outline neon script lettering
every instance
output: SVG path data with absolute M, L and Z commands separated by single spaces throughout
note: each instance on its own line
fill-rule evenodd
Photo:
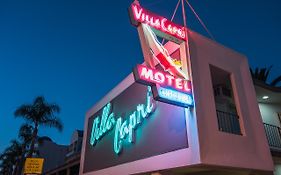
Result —
M 142 65 L 137 65 L 137 74 L 140 80 L 145 81 L 151 83 L 155 83 L 163 86 L 167 86 L 177 90 L 182 91 L 186 93 L 191 93 L 191 82 L 188 80 L 187 80 L 180 78 L 176 78 L 173 76 L 169 74 L 153 69 L 146 67 Z
M 95 118 L 94 122 L 93 123 L 91 134 L 90 143 L 93 147 L 94 146 L 98 140 L 102 138 L 105 134 L 106 133 L 111 130 L 115 123 L 114 113 L 110 113 L 111 109 L 111 105 L 109 102 L 103 109 L 101 120 L 99 116 Z
M 140 6 L 136 4 L 132 4 L 131 6 L 134 18 L 134 20 L 139 21 L 137 22 L 148 24 L 148 25 L 157 29 L 165 33 L 169 34 L 182 40 L 186 40 L 185 32 L 185 28 L 181 26 L 177 25 L 163 17 L 156 15 L 144 9 Z
M 128 117 L 127 119 L 123 120 L 125 118 L 119 117 L 115 121 L 115 115 L 111 110 L 111 103 L 108 103 L 103 109 L 102 116 L 101 118 L 98 116 L 94 119 L 90 138 L 90 144 L 93 146 L 107 133 L 115 127 L 114 142 L 114 151 L 117 155 L 121 152 L 123 143 L 127 138 L 127 142 L 132 143 L 134 142 L 135 132 L 134 132 L 137 128 L 138 126 L 142 124 L 142 121 L 146 118 L 153 112 L 154 106 L 152 99 L 153 99 L 152 94 L 151 87 L 148 87 L 148 89 L 146 99 L 146 103 L 137 105 L 136 110 L 131 113 Z

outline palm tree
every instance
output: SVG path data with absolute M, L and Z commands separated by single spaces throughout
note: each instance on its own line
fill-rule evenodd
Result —
M 32 132 L 33 128 L 31 125 L 25 124 L 20 127 L 18 137 L 20 141 L 14 140 L 11 141 L 11 145 L 7 148 L 5 150 L 0 156 L 1 163 L 0 165 L 1 169 L 0 174 L 17 174 L 15 175 L 21 174 L 22 169 L 26 153 L 31 141 Z
M 264 83 L 274 87 L 279 83 L 281 82 L 281 75 L 276 78 L 269 83 L 267 83 L 270 72 L 273 66 L 269 66 L 271 67 L 266 68 L 268 67 L 262 68 L 255 68 L 255 70 L 254 72 L 252 68 L 250 68 L 250 71 L 253 79 L 258 80 L 264 82 Z
M 39 126 L 46 126 L 53 127 L 59 130 L 60 131 L 62 131 L 63 127 L 61 120 L 54 114 L 61 112 L 60 111 L 60 107 L 56 104 L 50 104 L 45 101 L 44 97 L 40 96 L 36 97 L 32 104 L 24 104 L 19 107 L 15 112 L 15 117 L 20 117 L 24 118 L 27 122 L 32 124 L 33 126 L 32 136 L 29 150 L 27 156 L 28 157 L 32 157 L 34 152 L 35 152 L 35 143 L 38 136 L 38 132 Z
M 12 156 L 11 155 L 9 152 L 8 153 L 6 149 L 0 156 L 1 163 L 0 164 L 0 169 L 1 167 L 0 174 L 7 175 L 9 175 L 13 173 L 13 169 L 14 157 Z
M 1 169 L 1 173 L 4 174 L 11 174 L 16 175 L 17 171 L 16 173 L 17 167 L 18 169 L 20 155 L 22 154 L 22 146 L 20 142 L 16 140 L 12 140 L 11 143 L 11 145 L 7 148 L 5 150 L 0 156 L 1 166 L 0 164 Z
M 18 161 L 18 165 L 16 169 L 15 170 L 16 174 L 21 174 L 23 169 L 24 163 L 24 161 L 26 157 L 27 152 L 30 147 L 30 146 L 32 139 L 32 134 L 34 130 L 33 126 L 26 123 L 27 124 L 24 124 L 20 127 L 18 135 L 19 140 L 23 143 L 21 144 L 22 148 L 22 154 L 19 156 Z M 42 137 L 38 136 L 36 140 L 36 143 L 41 144 L 46 140 L 45 137 Z M 39 154 L 38 150 L 34 150 L 34 152 L 32 152 L 36 154 L 36 156 L 39 156 Z
M 21 141 L 22 140 L 25 145 L 27 145 L 31 142 L 32 138 L 32 133 L 34 129 L 33 126 L 26 123 L 22 125 L 19 130 L 18 137 Z
M 28 124 L 23 124 L 20 128 L 19 130 L 18 137 L 22 142 L 22 153 L 19 158 L 19 163 L 16 170 L 16 174 L 21 174 L 24 163 L 25 158 L 27 151 L 30 146 L 32 139 L 32 134 L 34 129 L 33 126 L 32 126 Z
M 8 152 L 8 149 L 4 149 L 6 150 L 0 155 L 0 161 L 1 161 L 0 165 L 1 171 L 0 169 L 0 174 L 7 175 L 12 174 L 13 168 L 14 158 L 11 154 L 9 150 Z

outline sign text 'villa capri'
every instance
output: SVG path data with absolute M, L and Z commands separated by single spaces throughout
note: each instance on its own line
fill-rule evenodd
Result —
M 136 21 L 132 23 L 135 25 L 138 25 L 138 23 L 143 23 L 155 28 L 163 32 L 173 36 L 177 38 L 182 40 L 186 40 L 186 36 L 185 29 L 183 26 L 178 25 L 167 19 L 161 16 L 155 14 L 143 8 L 137 4 L 135 3 L 134 2 L 131 6 L 131 10 L 130 8 L 133 18 L 134 21 Z
M 135 82 L 131 82 L 120 94 L 118 94 L 102 107 L 90 115 L 87 124 L 87 136 L 85 154 L 84 172 L 88 172 L 106 168 L 124 163 L 162 154 L 176 150 L 182 149 L 188 147 L 188 143 L 186 139 L 186 126 L 184 114 L 185 112 L 184 108 L 177 105 L 172 105 L 159 101 L 154 101 L 152 91 L 154 90 L 149 86 Z
M 123 142 L 133 143 L 135 136 L 135 131 L 139 125 L 141 125 L 145 119 L 149 116 L 155 106 L 152 101 L 152 94 L 151 87 L 148 86 L 148 89 L 145 102 L 136 106 L 134 111 L 131 111 L 129 115 L 125 119 L 120 116 L 117 116 L 112 109 L 112 104 L 108 103 L 103 109 L 102 116 L 96 116 L 93 122 L 90 140 L 90 145 L 95 146 L 100 139 L 114 128 L 114 150 L 116 154 L 119 154 L 122 149 Z

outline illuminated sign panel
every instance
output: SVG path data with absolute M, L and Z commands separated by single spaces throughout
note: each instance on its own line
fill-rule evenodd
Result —
M 133 19 L 132 23 L 137 26 L 140 23 L 148 24 L 150 26 L 167 34 L 175 37 L 182 40 L 186 40 L 185 28 L 182 26 L 176 24 L 169 20 L 165 18 L 155 14 L 149 11 L 134 3 L 131 6 L 130 12 Z
M 185 93 L 169 88 L 165 88 L 157 85 L 153 88 L 157 90 L 155 90 L 153 91 L 156 100 L 172 104 L 180 106 L 185 107 L 193 106 L 193 99 L 192 94 Z
M 121 93 L 114 98 L 89 117 L 87 127 L 87 135 L 85 147 L 85 154 L 83 167 L 83 173 L 94 171 L 150 157 L 159 155 L 181 149 L 187 148 L 188 146 L 184 108 L 153 100 L 151 94 L 150 87 L 136 82 L 128 86 L 122 93 Z
M 152 92 L 151 87 L 148 86 L 148 90 L 146 96 L 146 104 L 139 104 L 135 107 L 137 108 L 129 114 L 128 119 L 123 120 L 122 117 L 119 117 L 111 110 L 111 103 L 109 103 L 103 108 L 102 117 L 97 116 L 94 120 L 93 122 L 90 140 L 90 144 L 93 146 L 105 135 L 113 128 L 115 128 L 114 135 L 114 150 L 116 154 L 119 154 L 122 149 L 122 145 L 126 140 L 129 144 L 134 142 L 134 133 L 138 126 L 142 124 L 144 119 L 148 117 L 152 112 L 155 106 L 156 105 L 152 103 L 153 96 L 152 98 Z M 117 116 L 118 118 L 116 119 Z
M 134 70 L 134 72 L 135 80 L 140 83 L 150 85 L 154 87 L 153 92 L 155 99 L 164 102 L 185 107 L 193 106 L 193 101 L 191 87 L 191 81 L 180 78 L 176 78 L 170 74 L 155 69 L 149 68 L 143 65 L 137 65 L 137 66 Z
M 159 84 L 159 85 L 164 86 L 170 87 L 176 90 L 178 90 L 187 93 L 191 93 L 191 82 L 188 80 L 187 80 L 180 78 L 176 78 L 170 74 L 165 72 L 150 68 L 147 67 L 143 65 L 137 65 L 137 66 L 134 70 L 134 74 L 136 81 L 142 83 L 150 85 Z
M 185 55 L 188 53 L 185 50 L 185 42 L 187 38 L 185 28 L 174 23 L 143 8 L 137 3 L 133 3 L 130 8 L 130 12 L 132 24 L 143 30 L 138 30 L 141 38 L 141 42 L 144 53 L 145 61 L 145 65 L 137 65 L 134 71 L 135 80 L 140 83 L 152 86 L 155 89 L 153 95 L 156 100 L 179 106 L 186 107 L 193 106 L 192 88 L 188 73 L 184 64 L 187 64 Z M 158 37 L 162 37 L 172 43 L 174 43 L 173 47 L 165 47 L 162 42 L 159 41 Z M 179 56 L 175 58 L 173 54 L 179 49 Z M 182 41 L 180 42 L 175 41 L 174 38 L 180 39 Z M 164 35 L 160 33 L 166 33 Z

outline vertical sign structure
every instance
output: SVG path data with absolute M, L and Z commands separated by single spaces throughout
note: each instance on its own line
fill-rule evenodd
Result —
M 143 8 L 138 3 L 133 3 L 130 8 L 131 21 L 138 29 L 146 65 L 137 65 L 134 70 L 134 75 L 135 81 L 131 79 L 126 79 L 126 89 L 123 85 L 118 85 L 125 89 L 120 93 L 115 95 L 113 90 L 106 98 L 114 96 L 114 98 L 109 101 L 101 108 L 97 109 L 88 117 L 87 131 L 87 138 L 84 155 L 83 169 L 83 173 L 96 171 L 112 167 L 118 165 L 168 153 L 178 150 L 188 148 L 187 134 L 186 129 L 185 107 L 193 106 L 192 86 L 184 63 L 186 62 L 185 42 L 187 38 L 185 28 L 170 21 Z M 163 45 L 158 39 L 159 36 L 169 41 Z
M 144 54 L 146 66 L 142 65 L 138 65 L 134 70 L 134 75 L 137 82 L 153 86 L 154 99 L 164 102 L 185 107 L 193 106 L 193 100 L 191 84 L 189 78 L 188 71 L 184 69 L 186 62 L 186 55 L 185 43 L 187 39 L 185 27 L 178 25 L 161 16 L 154 14 L 143 8 L 138 3 L 133 3 L 130 8 L 130 15 L 132 24 L 138 27 L 139 35 L 141 36 L 142 46 Z M 158 36 L 169 41 L 164 45 L 158 40 Z

